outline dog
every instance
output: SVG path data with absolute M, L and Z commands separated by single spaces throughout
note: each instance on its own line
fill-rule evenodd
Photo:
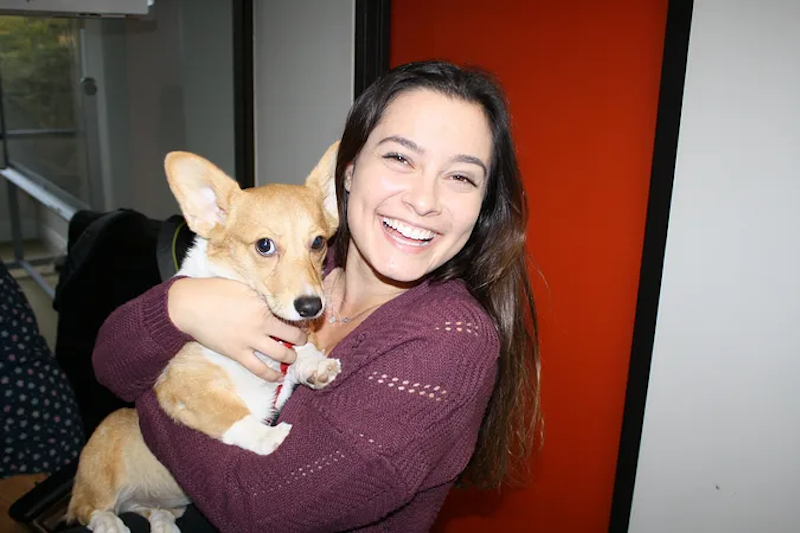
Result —
M 187 152 L 171 152 L 164 161 L 168 181 L 187 223 L 197 237 L 176 275 L 229 278 L 246 283 L 264 298 L 273 315 L 291 322 L 312 321 L 321 316 L 326 304 L 321 270 L 328 242 L 338 225 L 334 178 L 338 142 L 331 145 L 303 185 L 274 184 L 242 190 L 236 182 L 204 158 Z M 272 426 L 264 422 L 274 420 L 297 383 L 319 389 L 329 384 L 342 369 L 338 360 L 326 358 L 311 342 L 296 349 L 297 359 L 288 369 L 282 384 L 263 381 L 233 360 L 190 341 L 172 359 L 154 385 L 160 406 L 175 420 L 219 440 L 262 455 L 270 454 L 284 441 L 292 427 L 285 422 Z M 164 466 L 150 453 L 140 433 L 137 412 L 133 409 L 121 409 L 109 415 L 93 433 L 80 455 L 77 474 L 66 516 L 67 522 L 78 522 L 96 532 L 121 533 L 129 531 L 117 515 L 126 512 L 136 512 L 148 518 L 153 532 L 177 532 L 175 521 L 191 501 Z M 257 353 L 263 361 L 278 371 L 280 364 Z

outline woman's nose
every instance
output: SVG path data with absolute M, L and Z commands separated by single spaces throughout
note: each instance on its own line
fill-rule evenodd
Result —
M 437 180 L 424 176 L 419 176 L 419 178 L 411 183 L 403 198 L 404 203 L 410 207 L 418 216 L 425 216 L 440 213 L 440 204 L 439 193 L 437 185 Z

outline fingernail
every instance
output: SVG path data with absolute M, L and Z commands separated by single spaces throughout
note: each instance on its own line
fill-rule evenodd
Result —
M 269 372 L 264 374 L 264 379 L 271 382 L 279 383 L 283 381 L 283 375 L 280 374 L 273 371 L 269 371 Z

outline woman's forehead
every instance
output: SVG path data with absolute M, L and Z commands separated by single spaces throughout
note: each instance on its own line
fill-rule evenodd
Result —
M 479 158 L 488 165 L 492 150 L 492 136 L 490 126 L 485 112 L 480 105 L 455 96 L 451 96 L 428 89 L 413 89 L 400 94 L 388 104 L 382 116 L 371 133 L 368 142 L 376 146 L 386 139 L 397 138 L 407 139 L 422 151 L 428 150 L 457 152 Z

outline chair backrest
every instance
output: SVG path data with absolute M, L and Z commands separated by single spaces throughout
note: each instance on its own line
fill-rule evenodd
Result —
M 98 331 L 107 317 L 119 306 L 136 297 L 176 272 L 194 237 L 179 215 L 164 221 L 153 220 L 135 211 L 123 209 L 107 213 L 79 211 L 69 223 L 68 255 L 59 269 L 60 275 L 53 307 L 59 312 L 55 354 L 74 391 L 86 435 L 90 435 L 106 415 L 125 404 L 95 380 L 91 357 Z M 72 461 L 37 485 L 9 508 L 9 516 L 32 531 L 53 531 L 64 513 L 77 467 L 77 461 Z
M 193 235 L 184 228 L 181 217 L 173 217 L 166 221 L 151 219 L 140 213 L 129 209 L 121 209 L 106 213 L 80 211 L 70 220 L 67 257 L 61 268 L 53 306 L 59 313 L 56 338 L 55 357 L 67 375 L 75 392 L 87 435 L 111 412 L 126 404 L 97 382 L 92 367 L 91 357 L 98 331 L 107 317 L 119 306 L 143 293 L 174 273 L 163 259 L 159 268 L 159 256 L 168 255 L 175 260 L 174 266 L 178 266 Z

